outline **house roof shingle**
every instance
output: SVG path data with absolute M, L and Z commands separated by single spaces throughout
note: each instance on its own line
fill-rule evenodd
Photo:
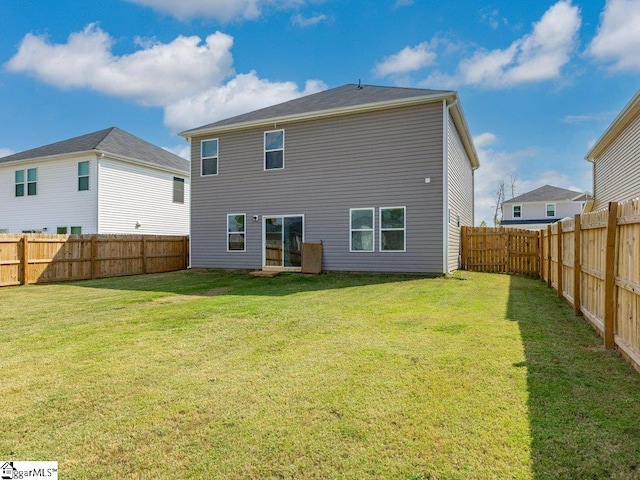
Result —
M 102 152 L 129 158 L 188 173 L 190 170 L 189 161 L 135 136 L 116 127 L 106 129 L 50 144 L 21 152 L 0 158 L 0 164 L 5 163 L 61 155 L 92 151 Z
M 580 192 L 547 185 L 544 186 L 524 194 L 503 202 L 504 203 L 515 203 L 538 202 L 551 202 L 579 200 L 583 200 L 586 198 L 578 199 L 577 197 L 581 196 L 591 199 L 590 195 Z
M 453 91 L 392 87 L 365 85 L 348 84 L 343 86 L 301 97 L 282 103 L 215 122 L 182 132 L 181 136 L 189 136 L 195 132 L 233 125 L 280 118 L 285 117 L 342 108 L 356 107 L 369 104 L 397 101 L 420 97 L 451 95 L 456 95 Z

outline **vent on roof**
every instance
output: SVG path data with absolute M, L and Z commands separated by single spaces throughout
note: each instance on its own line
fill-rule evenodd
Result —
M 358 84 L 357 88 L 360 90 L 364 88 L 364 87 L 361 82 L 361 79 L 358 80 Z

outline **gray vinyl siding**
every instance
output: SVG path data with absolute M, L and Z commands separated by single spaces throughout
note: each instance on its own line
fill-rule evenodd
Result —
M 640 196 L 640 116 L 637 116 L 594 162 L 594 210 L 606 208 L 610 201 L 622 202 Z
M 192 138 L 192 228 L 192 267 L 258 269 L 262 267 L 262 217 L 268 215 L 305 215 L 305 241 L 323 241 L 323 270 L 434 273 L 443 273 L 442 192 L 443 185 L 442 102 L 431 104 L 290 124 L 279 124 L 261 128 Z M 379 207 L 406 207 L 406 252 L 379 252 Z M 349 252 L 349 208 L 375 208 L 375 252 Z M 285 129 L 285 168 L 281 170 L 263 171 L 263 132 L 275 129 Z M 246 252 L 226 252 L 226 214 L 247 214 Z M 218 176 L 200 176 L 200 144 L 206 138 L 219 138 Z M 260 221 L 251 221 L 254 215 L 260 216 Z
M 448 116 L 447 138 L 448 144 L 447 150 L 448 158 L 448 207 L 450 215 L 447 215 L 448 225 L 448 240 L 447 267 L 450 272 L 459 268 L 461 226 L 472 226 L 474 222 L 473 214 L 474 200 L 474 177 L 470 160 L 463 146 L 456 128 L 449 114 Z M 458 224 L 458 215 L 460 219 L 460 228 Z

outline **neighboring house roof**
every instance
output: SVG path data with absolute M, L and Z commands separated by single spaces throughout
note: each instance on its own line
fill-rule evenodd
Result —
M 581 192 L 561 188 L 548 185 L 546 185 L 537 189 L 503 202 L 504 204 L 509 203 L 545 202 L 576 201 L 585 201 L 591 199 L 591 195 Z
M 102 153 L 147 164 L 181 171 L 188 175 L 190 170 L 189 161 L 137 137 L 116 127 L 106 129 L 21 152 L 0 158 L 0 165 L 5 163 L 53 157 L 86 152 Z
M 474 168 L 479 166 L 478 158 L 455 91 L 348 84 L 343 86 L 327 90 L 247 113 L 215 122 L 182 132 L 180 135 L 187 138 L 197 135 L 204 135 L 209 133 L 268 125 L 285 121 L 300 121 L 389 108 L 441 101 L 446 101 L 452 112 L 452 117 L 457 126 L 466 151 Z
M 593 162 L 620 134 L 640 113 L 640 89 L 636 94 L 619 114 L 590 150 L 585 157 L 586 160 Z

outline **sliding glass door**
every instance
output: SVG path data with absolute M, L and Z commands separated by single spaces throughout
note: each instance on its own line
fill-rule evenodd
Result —
M 297 268 L 301 267 L 301 254 L 303 239 L 303 227 L 304 221 L 303 216 L 263 216 L 264 226 L 264 267 Z

